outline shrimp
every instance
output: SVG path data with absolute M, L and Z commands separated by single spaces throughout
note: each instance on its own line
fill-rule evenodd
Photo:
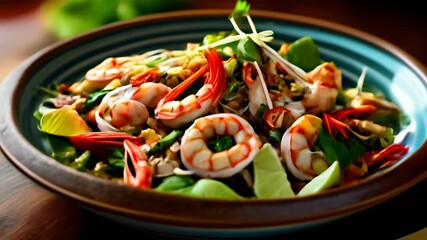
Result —
M 131 100 L 135 100 L 142 103 L 147 107 L 156 108 L 161 99 L 165 97 L 167 93 L 171 91 L 171 88 L 161 83 L 145 82 L 135 89 L 135 90 L 130 98 Z
M 130 72 L 137 69 L 145 69 L 148 62 L 163 58 L 167 55 L 167 51 L 163 49 L 159 49 L 157 50 L 153 50 L 140 55 L 121 57 L 111 57 L 106 59 L 102 62 L 90 70 L 85 74 L 85 78 L 89 81 L 110 81 L 114 79 L 121 78 Z
M 273 107 L 267 88 L 265 85 L 264 79 L 261 71 L 255 62 L 253 66 L 250 62 L 245 62 L 243 68 L 243 78 L 248 88 L 249 107 L 249 111 L 254 117 L 259 107 L 263 104 L 267 105 L 270 110 Z M 257 70 L 257 75 L 254 80 L 253 72 L 255 68 L 256 72 Z
M 149 165 L 148 160 L 146 153 L 141 150 L 138 145 L 127 139 L 123 141 L 124 151 L 124 156 L 125 164 L 124 173 L 123 177 L 124 183 L 135 187 L 146 188 L 150 188 L 152 183 L 153 175 L 154 177 L 154 172 L 153 168 Z
M 90 81 L 110 81 L 114 79 L 119 78 L 126 72 L 130 70 L 134 65 L 131 57 L 111 57 L 106 59 L 98 65 L 90 70 L 85 74 L 85 78 Z
M 305 93 L 303 99 L 303 103 L 308 113 L 315 114 L 329 110 L 334 106 L 338 93 L 342 86 L 342 80 L 341 71 L 331 62 L 327 63 L 323 63 L 318 66 L 306 75 L 306 81 L 311 84 L 311 88 L 310 88 L 308 93 Z
M 202 67 L 195 73 L 173 89 L 160 101 L 155 110 L 156 117 L 166 126 L 174 128 L 178 128 L 209 112 L 214 106 L 216 106 L 221 98 L 226 86 L 226 79 L 225 72 L 222 60 L 216 50 L 212 48 L 205 51 L 205 56 L 208 63 Z M 174 99 L 182 93 L 196 80 L 210 69 L 203 85 L 196 94 L 189 95 L 180 101 Z
M 202 177 L 219 178 L 224 178 L 229 177 L 240 171 L 250 163 L 258 152 L 262 144 L 251 125 L 244 119 L 237 115 L 228 113 L 221 113 L 206 116 L 198 119 L 185 131 L 181 141 L 181 159 L 183 163 L 188 169 L 193 171 L 198 175 Z M 235 145 L 223 151 L 214 152 L 207 147 L 207 142 L 216 137 L 226 135 L 233 136 Z
M 323 158 L 323 152 L 316 151 L 314 152 L 310 150 L 316 140 L 322 125 L 322 121 L 318 116 L 307 114 L 299 118 L 287 129 L 282 138 L 281 143 L 281 158 L 286 164 L 290 172 L 297 178 L 301 180 L 311 180 L 316 174 L 312 167 L 313 159 L 318 158 Z
M 144 124 L 147 120 L 149 116 L 149 113 L 145 105 L 137 101 L 126 98 L 124 93 L 130 86 L 125 86 L 119 87 L 110 92 L 104 97 L 95 113 L 95 117 L 97 124 L 98 128 L 102 131 L 113 131 L 117 132 L 123 130 L 126 128 L 138 126 Z
M 147 107 L 155 108 L 162 97 L 163 98 L 171 89 L 163 84 L 159 83 L 147 82 L 135 87 L 128 85 L 117 88 L 106 95 L 103 99 L 95 115 L 95 117 L 98 127 L 102 131 L 114 131 L 125 130 L 130 127 L 137 127 L 145 124 L 149 117 L 149 113 Z

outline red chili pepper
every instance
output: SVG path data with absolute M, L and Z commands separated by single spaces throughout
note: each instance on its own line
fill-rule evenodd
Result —
M 254 65 L 249 62 L 245 62 L 243 66 L 242 72 L 243 76 L 242 75 L 244 82 L 248 85 L 250 85 L 254 83 L 256 79 L 257 75 L 257 73 L 255 69 Z
M 123 145 L 125 149 L 125 156 L 124 183 L 135 187 L 146 188 L 151 188 L 152 181 L 153 177 L 153 171 L 152 167 L 148 164 L 148 158 L 145 152 L 144 152 L 136 145 L 129 140 L 124 140 Z
M 114 147 L 123 148 L 123 144 L 124 140 L 128 140 L 133 142 L 137 144 L 142 144 L 142 139 L 131 135 L 127 133 L 123 132 L 93 132 L 76 136 L 69 137 L 72 146 L 77 149 L 85 151 L 87 150 L 95 152 L 102 152 Z
M 130 84 L 135 87 L 136 86 L 138 86 L 146 82 L 152 82 L 158 79 L 161 75 L 161 74 L 158 67 L 153 67 L 155 68 L 150 68 L 147 70 L 141 73 L 134 75 L 130 78 Z
M 165 97 L 164 100 L 165 103 L 170 101 L 174 100 L 182 93 L 192 84 L 200 77 L 207 72 L 209 68 L 208 64 L 206 64 L 196 72 L 189 77 L 171 90 Z
M 214 101 L 214 106 L 221 98 L 223 92 L 226 86 L 226 82 L 224 66 L 221 58 L 215 48 L 212 48 L 205 50 L 205 56 L 207 60 L 207 64 L 202 67 L 197 71 L 185 80 L 171 90 L 165 97 L 163 101 L 165 103 L 174 100 L 188 88 L 192 84 L 203 75 L 208 72 L 207 76 L 204 82 L 206 84 L 212 84 L 214 90 L 213 91 L 212 95 L 205 95 L 208 97 L 215 96 Z
M 331 136 L 334 137 L 338 134 L 336 133 L 339 132 L 343 135 L 346 140 L 348 140 L 348 136 L 346 130 L 350 128 L 349 126 L 334 118 L 325 113 L 323 118 L 325 126 Z
M 407 146 L 399 144 L 392 144 L 387 147 L 379 151 L 374 151 L 370 152 L 365 156 L 368 166 L 377 165 L 377 164 L 381 164 L 378 169 L 382 169 L 391 165 L 392 165 L 399 160 L 408 153 L 409 149 L 409 146 Z
M 277 129 L 282 127 L 282 122 L 277 123 L 278 119 L 283 120 L 286 114 L 290 114 L 291 113 L 289 110 L 282 106 L 278 106 L 270 109 L 265 112 L 263 117 L 268 126 L 272 129 Z
M 332 116 L 336 119 L 340 121 L 341 121 L 348 118 L 354 118 L 362 115 L 367 114 L 375 110 L 377 108 L 373 105 L 364 105 L 356 108 L 343 109 L 332 112 L 331 115 Z

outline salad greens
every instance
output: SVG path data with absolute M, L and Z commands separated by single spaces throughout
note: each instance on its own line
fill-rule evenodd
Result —
M 233 29 L 208 34 L 198 43 L 187 43 L 185 49 L 158 49 L 130 56 L 113 56 L 88 70 L 84 77 L 74 82 L 39 88 L 46 96 L 34 116 L 39 122 L 39 128 L 46 136 L 52 151 L 51 156 L 60 162 L 79 171 L 132 186 L 191 197 L 237 200 L 283 198 L 291 198 L 313 194 L 352 183 L 390 166 L 401 160 L 408 151 L 408 146 L 396 141 L 395 136 L 406 123 L 404 114 L 399 107 L 387 99 L 378 91 L 368 91 L 369 87 L 363 83 L 368 68 L 364 68 L 356 86 L 346 86 L 339 65 L 322 60 L 320 48 L 311 36 L 304 36 L 291 42 L 276 40 L 282 44 L 275 50 L 269 44 L 274 38 L 271 29 L 258 32 L 249 12 L 250 5 L 246 1 L 238 0 L 235 8 L 228 18 Z M 131 17 L 141 13 L 131 4 L 141 4 L 146 1 L 112 1 L 115 7 L 96 8 L 101 2 L 72 1 L 62 7 L 57 17 L 65 21 L 67 15 L 85 5 L 85 11 L 80 12 L 81 16 L 88 16 L 93 7 L 100 11 L 93 19 L 87 19 L 89 26 L 124 17 Z M 121 14 L 114 12 L 120 4 Z

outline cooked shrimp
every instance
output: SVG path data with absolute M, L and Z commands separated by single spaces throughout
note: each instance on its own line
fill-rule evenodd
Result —
M 138 86 L 134 87 L 128 85 L 117 88 L 106 95 L 100 105 L 95 116 L 98 126 L 101 131 L 114 131 L 125 130 L 130 127 L 136 127 L 145 124 L 149 117 L 149 113 L 147 107 L 155 108 L 159 102 L 170 90 L 170 88 L 163 84 L 150 82 L 146 82 Z
M 234 114 L 223 113 L 219 114 L 208 115 L 197 119 L 185 132 L 181 141 L 181 159 L 183 163 L 188 169 L 193 171 L 198 175 L 202 177 L 221 178 L 229 177 L 240 171 L 251 162 L 259 150 L 262 144 L 251 125 L 244 119 Z M 216 137 L 226 135 L 234 138 L 235 145 L 223 151 L 214 152 L 207 147 L 207 142 Z
M 138 145 L 137 145 L 131 141 L 126 139 L 123 144 L 124 148 L 124 155 L 125 165 L 123 179 L 125 184 L 131 185 L 136 187 L 147 188 L 151 188 L 152 181 L 154 174 L 153 168 L 149 165 L 148 160 L 146 153 L 141 150 Z
M 138 126 L 142 125 L 148 120 L 149 114 L 147 109 L 144 104 L 136 101 L 130 100 L 126 100 L 115 103 L 110 109 L 109 114 L 111 118 L 111 125 L 117 128 L 122 128 L 126 126 Z
M 98 65 L 91 69 L 86 73 L 85 78 L 90 81 L 110 81 L 114 79 L 120 78 L 133 70 L 143 68 L 141 69 L 147 68 L 145 63 L 158 59 L 164 58 L 167 51 L 163 49 L 157 49 L 159 50 L 150 51 L 143 54 L 129 57 L 111 57 L 106 59 Z
M 312 85 L 308 93 L 304 94 L 303 103 L 308 113 L 315 114 L 329 110 L 334 106 L 338 93 L 342 86 L 342 80 L 341 71 L 331 62 L 327 63 L 323 63 L 318 66 L 306 75 L 306 81 Z
M 243 79 L 248 88 L 249 111 L 254 117 L 259 107 L 263 104 L 267 105 L 270 110 L 273 107 L 262 73 L 258 66 L 257 67 L 255 62 L 254 64 L 247 62 L 245 62 L 243 68 Z M 255 70 L 256 74 L 253 74 Z
M 130 100 L 127 93 L 132 86 L 128 85 L 126 86 L 120 87 L 108 93 L 103 99 L 98 108 L 96 112 L 95 117 L 98 127 L 102 131 L 119 131 L 143 125 L 147 120 L 149 116 L 149 113 L 146 107 L 143 103 L 134 100 Z
M 322 124 L 322 120 L 318 117 L 310 114 L 306 114 L 299 118 L 287 129 L 282 138 L 281 143 L 281 156 L 283 161 L 285 162 L 288 169 L 295 177 L 301 180 L 311 180 L 316 174 L 313 169 L 312 164 L 314 159 L 323 158 L 323 152 L 311 151 L 312 146 L 316 140 Z
M 85 78 L 90 81 L 107 81 L 122 77 L 123 73 L 132 69 L 133 65 L 132 57 L 111 57 L 106 59 L 98 65 L 90 70 L 85 74 Z
M 161 99 L 166 96 L 167 93 L 170 92 L 171 88 L 161 83 L 146 82 L 137 87 L 130 98 L 131 100 L 135 100 L 142 103 L 147 107 L 156 108 Z
M 212 108 L 217 105 L 222 96 L 224 90 L 226 86 L 226 80 L 224 66 L 221 58 L 215 49 L 209 49 L 204 52 L 208 63 L 201 68 L 195 73 L 169 92 L 159 103 L 155 111 L 156 116 L 164 125 L 174 128 L 178 128 L 209 112 Z M 189 95 L 180 101 L 174 99 L 182 93 L 195 81 L 205 73 L 209 68 L 209 71 L 203 85 L 196 94 Z

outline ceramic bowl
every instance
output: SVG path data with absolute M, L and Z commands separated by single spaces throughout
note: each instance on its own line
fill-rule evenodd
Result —
M 9 75 L 1 87 L 1 147 L 10 161 L 30 178 L 44 187 L 81 205 L 90 210 L 116 221 L 152 231 L 189 236 L 259 236 L 282 233 L 325 223 L 367 209 L 401 193 L 427 177 L 427 143 L 427 85 L 426 68 L 398 47 L 369 34 L 344 26 L 321 20 L 281 13 L 251 10 L 251 15 L 259 31 L 270 29 L 274 31 L 275 38 L 290 42 L 304 36 L 311 36 L 319 46 L 323 60 L 332 61 L 341 69 L 346 84 L 355 84 L 363 66 L 369 66 L 366 82 L 381 89 L 390 99 L 399 105 L 410 118 L 411 124 L 405 143 L 410 146 L 409 154 L 397 164 L 356 184 L 309 196 L 290 199 L 237 201 L 197 199 L 129 187 L 119 183 L 101 179 L 65 166 L 50 157 L 46 140 L 37 128 L 37 123 L 33 116 L 43 96 L 36 89 L 54 82 L 72 82 L 82 77 L 87 70 L 108 57 L 135 54 L 158 48 L 182 49 L 186 42 L 198 42 L 208 33 L 232 29 L 228 20 L 229 10 L 194 10 L 151 15 L 124 22 L 116 23 L 66 41 L 59 42 L 40 51 L 24 62 Z M 278 47 L 280 43 L 276 40 L 271 43 L 273 47 Z

